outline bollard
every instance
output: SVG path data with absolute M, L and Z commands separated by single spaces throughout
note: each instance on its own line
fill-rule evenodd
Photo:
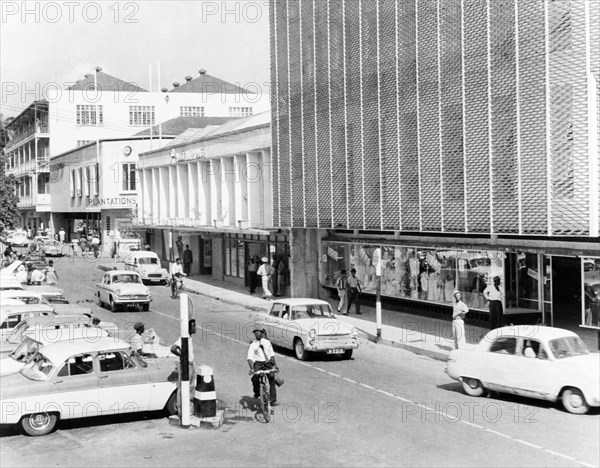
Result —
M 196 387 L 194 395 L 194 407 L 195 415 L 200 418 L 215 417 L 216 415 L 216 396 L 213 371 L 209 366 L 204 365 L 200 366 L 197 376 Z

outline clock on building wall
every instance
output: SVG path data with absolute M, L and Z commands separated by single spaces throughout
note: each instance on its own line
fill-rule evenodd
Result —
M 125 146 L 123 150 L 124 155 L 127 156 L 131 155 L 132 151 L 132 148 L 129 146 Z

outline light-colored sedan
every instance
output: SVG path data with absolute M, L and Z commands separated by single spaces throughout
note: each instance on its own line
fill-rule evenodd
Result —
M 40 245 L 40 252 L 46 256 L 54 256 L 59 257 L 63 255 L 62 249 L 62 245 L 59 241 L 50 239 L 45 239 Z
M 117 311 L 120 308 L 126 308 L 130 306 L 140 307 L 143 311 L 148 311 L 150 306 L 151 298 L 149 289 L 143 284 L 141 276 L 137 272 L 122 270 L 114 270 L 106 273 L 103 277 L 101 283 L 97 284 L 97 291 L 96 296 L 98 303 L 102 308 L 107 303 L 113 312 Z
M 56 313 L 52 307 L 44 304 L 25 304 L 21 305 L 0 306 L 0 340 L 4 340 L 22 320 L 32 317 L 43 316 L 55 316 Z
M 446 373 L 452 378 L 461 382 L 464 392 L 471 396 L 481 396 L 489 390 L 552 401 L 560 400 L 567 411 L 577 414 L 586 413 L 590 406 L 600 407 L 600 354 L 590 353 L 579 336 L 572 332 L 564 329 L 533 325 L 521 325 L 504 327 L 488 332 L 479 344 L 451 351 L 447 363 Z
M 333 313 L 329 304 L 322 300 L 302 298 L 276 300 L 272 302 L 271 308 L 267 314 L 257 314 L 252 316 L 254 322 L 264 327 L 267 332 L 268 338 L 274 345 L 294 350 L 296 357 L 301 360 L 306 360 L 311 353 L 339 354 L 348 359 L 352 358 L 353 350 L 358 348 L 358 330 L 338 320 Z
M 166 269 L 162 268 L 160 259 L 156 253 L 151 251 L 134 251 L 126 255 L 125 262 L 125 270 L 129 270 L 134 271 L 140 274 L 143 282 L 167 284 L 169 276 Z
M 101 338 L 97 341 L 85 340 L 59 342 L 45 346 L 36 353 L 32 361 L 15 374 L 4 376 L 0 388 L 0 404 L 2 408 L 0 424 L 19 424 L 26 433 L 33 436 L 45 435 L 52 431 L 59 420 L 136 412 L 164 410 L 171 414 L 176 413 L 177 359 L 170 358 L 142 359 L 133 354 L 129 344 L 110 338 Z
M 29 240 L 26 232 L 22 231 L 16 231 L 7 236 L 6 242 L 10 245 L 13 246 L 29 246 Z

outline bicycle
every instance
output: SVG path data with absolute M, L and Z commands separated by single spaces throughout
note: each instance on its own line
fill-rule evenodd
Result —
M 270 397 L 270 385 L 269 380 L 267 374 L 275 371 L 275 369 L 268 369 L 266 370 L 262 370 L 254 371 L 252 375 L 259 375 L 259 410 L 263 415 L 267 423 L 270 422 L 271 415 L 275 413 L 271 406 Z
M 175 274 L 171 281 L 172 298 L 174 299 L 178 299 L 183 288 L 183 280 L 180 274 Z

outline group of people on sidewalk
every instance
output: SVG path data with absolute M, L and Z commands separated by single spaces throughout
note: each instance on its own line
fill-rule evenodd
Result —
M 253 256 L 248 263 L 247 268 L 249 279 L 249 284 L 250 294 L 255 294 L 258 283 L 258 279 L 260 276 L 261 285 L 263 292 L 263 299 L 269 300 L 273 297 L 279 297 L 285 295 L 287 269 L 287 265 L 284 259 L 281 258 L 274 254 L 272 264 L 267 257 L 258 258 Z
M 359 315 L 361 314 L 360 309 L 360 294 L 362 290 L 359 278 L 356 275 L 356 269 L 350 269 L 350 273 L 349 277 L 346 270 L 341 270 L 341 274 L 336 283 L 336 287 L 340 298 L 340 302 L 337 309 L 338 314 L 349 315 L 352 304 L 355 304 L 355 313 Z

